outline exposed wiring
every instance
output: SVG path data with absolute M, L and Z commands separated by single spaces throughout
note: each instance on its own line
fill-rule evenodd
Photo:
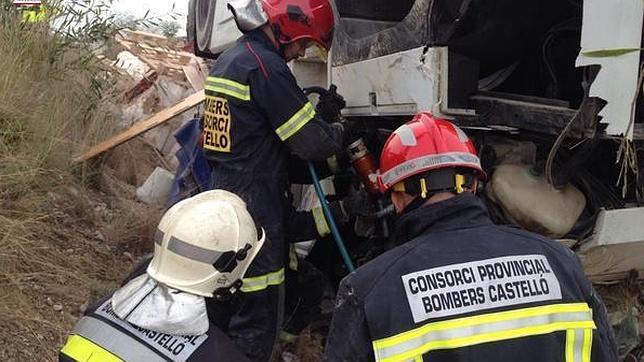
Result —
M 558 34 L 564 32 L 580 32 L 581 30 L 580 26 L 572 25 L 580 19 L 575 17 L 560 23 L 554 26 L 548 31 L 542 47 L 542 58 L 548 74 L 553 82 L 555 97 L 557 97 L 559 92 L 559 81 L 554 68 L 549 59 L 550 57 L 549 50 L 555 39 Z
M 617 186 L 622 185 L 622 197 L 625 198 L 628 191 L 628 179 L 629 171 L 632 172 L 637 181 L 639 174 L 637 153 L 633 141 L 629 139 L 629 135 L 631 132 L 635 122 L 636 105 L 644 82 L 644 63 L 642 63 L 640 67 L 640 72 L 636 94 L 631 104 L 631 118 L 626 131 L 621 141 L 616 163 L 621 163 L 620 170 L 620 174 L 617 182 Z
M 584 107 L 583 102 L 580 106 L 556 140 L 551 149 L 548 156 L 545 167 L 545 174 L 547 182 L 554 187 L 555 185 L 553 175 L 553 168 L 554 160 L 556 156 L 558 151 L 561 146 L 567 135 L 570 131 L 575 121 L 580 115 L 581 111 Z
M 499 86 L 505 82 L 514 72 L 519 66 L 519 62 L 515 62 L 509 66 L 498 71 L 478 81 L 478 89 L 482 91 L 488 91 L 493 89 Z

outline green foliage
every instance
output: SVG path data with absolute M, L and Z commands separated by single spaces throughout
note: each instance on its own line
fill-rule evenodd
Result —
M 51 16 L 49 23 L 23 23 L 18 13 L 4 0 L 0 9 L 0 212 L 5 201 L 18 199 L 34 191 L 51 186 L 52 181 L 71 171 L 71 155 L 89 143 L 94 143 L 112 129 L 115 122 L 103 111 L 105 98 L 110 96 L 110 78 L 97 64 L 94 53 L 116 30 L 106 8 L 90 9 L 91 1 L 76 1 L 61 3 L 47 3 Z
M 582 55 L 593 58 L 616 57 L 635 52 L 643 50 L 639 48 L 617 48 L 615 49 L 606 49 L 590 51 L 583 52 Z
M 160 30 L 161 34 L 165 36 L 166 37 L 175 37 L 178 32 L 180 28 L 180 24 L 175 21 L 167 20 L 162 20 L 159 24 L 158 29 Z

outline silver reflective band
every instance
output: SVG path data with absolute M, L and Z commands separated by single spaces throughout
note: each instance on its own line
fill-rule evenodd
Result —
M 440 166 L 458 166 L 473 167 L 479 169 L 481 168 L 479 158 L 471 154 L 462 152 L 457 152 L 453 153 L 449 153 L 419 157 L 405 162 L 384 173 L 381 177 L 383 184 L 390 186 L 400 181 L 421 171 Z
M 160 229 L 157 229 L 154 236 L 154 243 L 160 246 L 162 245 L 163 239 L 165 235 L 164 234 Z
M 125 361 L 143 361 L 148 362 L 167 361 L 170 359 L 162 357 L 140 342 L 106 323 L 91 317 L 85 316 L 79 320 L 74 328 L 73 333 L 84 337 L 112 353 Z
M 211 250 L 192 245 L 174 237 L 171 237 L 167 249 L 172 252 L 183 257 L 196 261 L 208 264 L 214 264 L 219 258 L 223 253 L 218 251 Z
M 578 329 L 576 330 L 568 330 L 566 336 L 566 362 L 589 362 L 592 344 L 592 330 L 587 329 L 585 330 Z
M 484 343 L 507 340 L 516 338 L 546 334 L 559 331 L 579 330 L 584 337 L 581 343 L 577 343 L 576 332 L 574 342 L 571 335 L 567 334 L 566 356 L 582 356 L 580 362 L 589 362 L 591 343 L 592 330 L 596 328 L 592 316 L 592 311 L 585 303 L 542 306 L 480 315 L 426 324 L 416 329 L 373 342 L 374 352 L 377 361 L 400 361 L 416 358 L 434 350 L 460 348 Z M 567 362 L 574 361 L 567 358 Z

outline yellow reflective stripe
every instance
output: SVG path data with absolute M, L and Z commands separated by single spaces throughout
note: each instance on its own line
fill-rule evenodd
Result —
M 591 330 L 596 328 L 592 318 L 592 312 L 585 302 L 578 304 L 564 304 L 536 307 L 463 318 L 428 324 L 414 330 L 373 342 L 374 353 L 377 361 L 398 361 L 412 359 L 431 351 L 439 349 L 450 349 L 497 341 L 544 334 L 571 329 L 580 330 Z M 579 344 L 578 353 L 581 353 L 581 344 Z
M 566 341 L 565 362 L 590 362 L 591 351 L 592 347 L 592 329 L 571 329 L 566 331 Z
M 593 330 L 591 329 L 587 329 L 585 330 L 584 331 L 584 340 L 582 350 L 582 362 L 590 362 L 591 360 L 592 340 L 593 334 Z
M 47 15 L 46 10 L 44 6 L 33 6 L 29 7 L 24 7 L 20 8 L 21 13 L 23 22 L 41 22 L 47 19 Z
M 571 330 L 567 330 L 566 335 L 566 342 L 565 361 L 568 362 L 574 362 L 574 350 L 575 336 L 576 330 L 572 329 Z
M 122 362 L 122 360 L 110 352 L 89 340 L 79 335 L 71 335 L 67 340 L 67 342 L 61 351 L 64 354 L 78 362 Z
M 246 85 L 227 79 L 219 77 L 208 77 L 206 83 L 205 90 L 215 92 L 227 95 L 245 101 L 250 101 L 251 97 L 250 90 L 250 86 Z
M 289 253 L 289 268 L 294 271 L 298 271 L 298 269 L 299 263 L 295 245 L 294 244 L 290 244 Z
M 286 141 L 288 139 L 296 133 L 305 125 L 312 119 L 314 118 L 316 114 L 313 106 L 309 101 L 305 105 L 288 120 L 281 125 L 276 131 L 277 134 L 282 141 Z
M 325 237 L 331 233 L 329 226 L 324 215 L 324 213 L 321 207 L 317 207 L 311 210 L 315 223 L 316 228 L 318 233 L 321 237 Z
M 243 283 L 241 291 L 246 293 L 259 291 L 265 289 L 270 286 L 279 285 L 283 283 L 285 276 L 283 267 L 280 270 L 267 274 L 260 276 L 250 278 L 246 278 L 242 279 Z
M 407 332 L 402 333 L 398 335 L 382 339 L 375 342 L 378 346 L 385 347 L 397 344 L 401 342 L 421 336 L 427 332 L 469 326 L 479 325 L 489 323 L 523 318 L 553 313 L 576 312 L 586 312 L 591 310 L 586 303 L 576 303 L 574 304 L 560 304 L 543 306 L 493 313 L 462 318 L 427 324 L 423 326 Z

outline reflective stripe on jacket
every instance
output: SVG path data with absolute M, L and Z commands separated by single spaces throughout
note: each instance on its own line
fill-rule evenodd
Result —
M 246 360 L 230 339 L 212 324 L 207 334 L 196 336 L 177 336 L 157 332 L 138 327 L 119 319 L 114 313 L 111 307 L 111 298 L 107 298 L 90 311 L 77 322 L 60 353 L 60 361 L 95 362 L 143 361 L 147 362 L 174 361 Z
M 616 346 L 604 307 L 586 277 L 574 253 L 559 243 L 522 230 L 493 225 L 482 203 L 473 195 L 465 194 L 440 203 L 424 206 L 408 213 L 398 220 L 394 240 L 398 246 L 363 266 L 343 280 L 339 289 L 325 354 L 327 361 L 523 361 L 560 361 L 570 362 L 617 361 Z

